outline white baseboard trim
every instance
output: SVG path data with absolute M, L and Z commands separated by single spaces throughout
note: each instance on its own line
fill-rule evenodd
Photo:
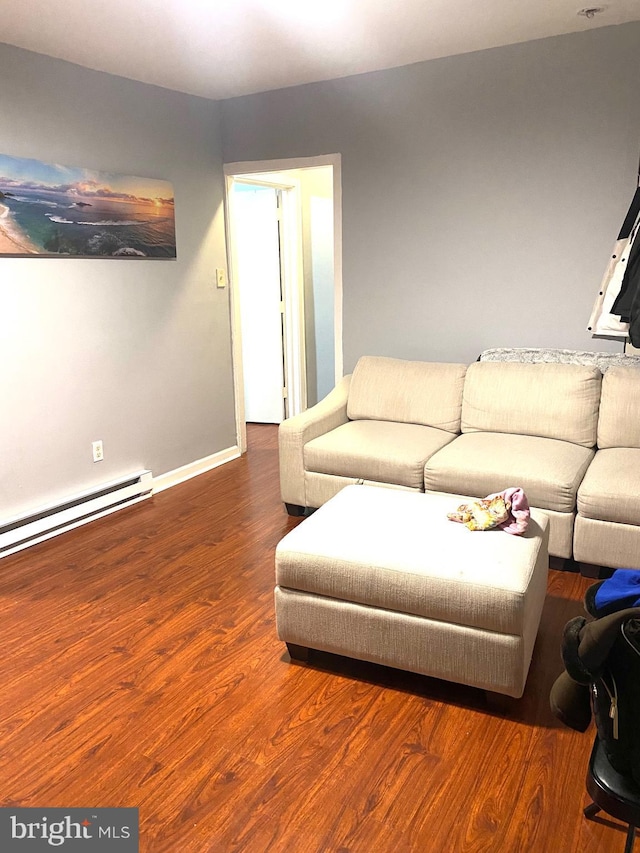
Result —
M 239 447 L 235 445 L 231 447 L 158 476 L 153 479 L 153 490 L 154 494 L 179 484 L 237 458 L 241 455 Z

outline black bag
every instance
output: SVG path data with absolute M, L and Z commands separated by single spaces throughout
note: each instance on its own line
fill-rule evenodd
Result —
M 608 654 L 599 678 L 590 683 L 592 713 L 596 723 L 598 734 L 610 763 L 617 771 L 626 776 L 632 776 L 636 783 L 640 785 L 640 618 L 628 618 L 622 623 Z
M 582 617 L 575 617 L 566 624 L 563 632 L 562 653 L 565 670 L 555 681 L 550 694 L 550 706 L 553 714 L 566 725 L 579 731 L 586 731 L 593 717 L 606 754 L 614 769 L 640 784 L 640 607 L 625 609 L 588 621 Z

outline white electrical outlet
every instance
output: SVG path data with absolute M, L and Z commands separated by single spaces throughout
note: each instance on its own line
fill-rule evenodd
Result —
M 93 461 L 96 462 L 102 461 L 104 459 L 104 455 L 103 442 L 99 440 L 92 442 Z

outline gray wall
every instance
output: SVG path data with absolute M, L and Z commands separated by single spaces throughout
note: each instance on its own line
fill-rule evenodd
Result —
M 228 291 L 215 289 L 214 268 L 226 266 L 222 204 L 219 109 L 213 102 L 91 71 L 0 44 L 0 153 L 112 172 L 166 179 L 173 183 L 176 205 L 177 261 L 20 258 L 0 258 L 0 448 L 0 520 L 144 467 L 158 475 L 235 445 Z M 92 463 L 91 441 L 104 440 L 105 461 Z
M 300 182 L 301 196 L 302 244 L 303 266 L 307 400 L 309 407 L 324 398 L 335 385 L 334 278 L 333 171 L 330 166 L 301 169 L 296 172 Z
M 622 351 L 622 343 L 593 340 L 585 328 L 608 255 L 635 188 L 640 140 L 640 24 L 633 23 L 427 62 L 395 69 L 221 102 L 224 162 L 309 156 L 336 152 L 342 154 L 344 321 L 344 368 L 347 372 L 364 353 L 443 360 L 474 360 L 483 348 L 497 346 L 544 346 Z

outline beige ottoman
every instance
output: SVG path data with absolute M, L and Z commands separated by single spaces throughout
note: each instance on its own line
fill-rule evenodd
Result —
M 515 697 L 523 694 L 546 592 L 548 565 L 548 518 L 543 512 L 534 509 L 526 535 L 517 537 L 498 530 L 471 533 L 464 525 L 449 521 L 446 513 L 456 508 L 458 501 L 450 496 L 425 495 L 363 485 L 349 485 L 283 538 L 276 550 L 276 575 L 275 602 L 278 636 L 287 643 L 292 657 L 305 660 L 308 649 L 317 649 L 461 683 Z

